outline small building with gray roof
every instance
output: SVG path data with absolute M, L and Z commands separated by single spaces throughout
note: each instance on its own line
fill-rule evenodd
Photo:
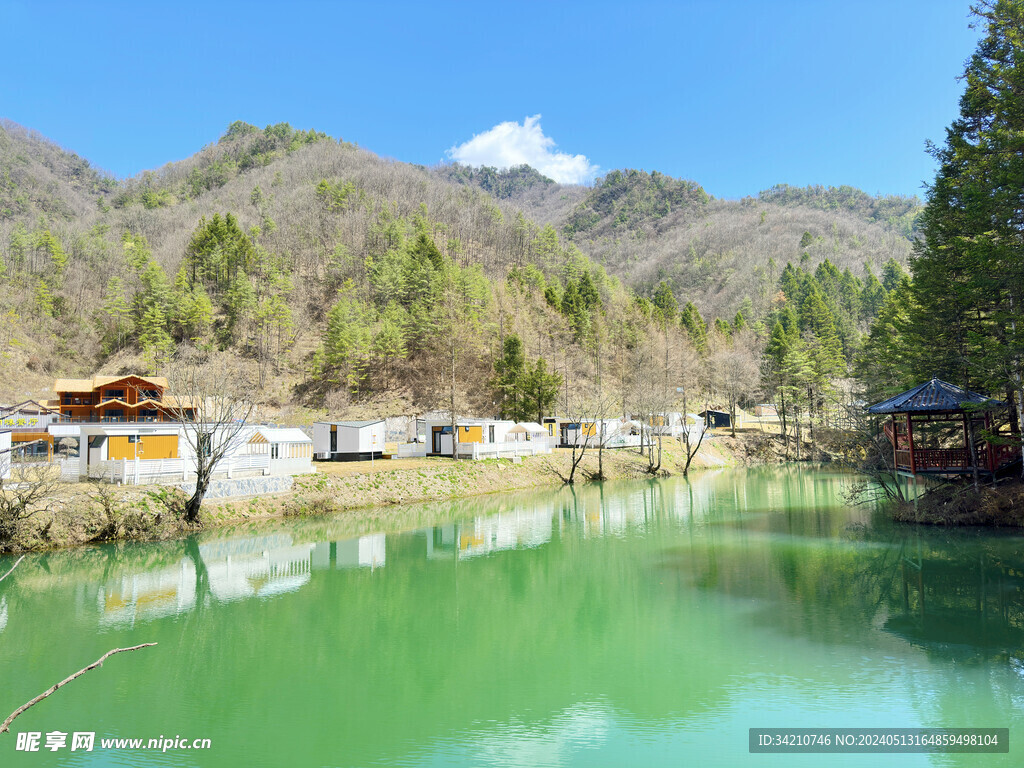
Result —
M 384 419 L 379 420 L 314 422 L 313 427 L 313 439 L 314 457 L 318 460 L 345 461 L 364 461 L 383 457 L 386 433 L 386 425 Z

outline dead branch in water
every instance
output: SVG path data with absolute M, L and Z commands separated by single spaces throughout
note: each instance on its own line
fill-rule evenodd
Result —
M 101 665 L 109 657 L 117 653 L 136 650 L 146 647 L 158 645 L 157 643 L 147 643 L 127 648 L 115 648 L 101 656 L 97 661 L 74 673 L 17 709 L 0 725 L 0 733 L 8 732 L 10 724 L 21 714 L 65 685 L 89 671 Z

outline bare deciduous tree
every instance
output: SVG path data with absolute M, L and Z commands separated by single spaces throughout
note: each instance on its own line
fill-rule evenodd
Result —
M 713 348 L 708 360 L 709 373 L 714 391 L 727 400 L 730 414 L 732 437 L 736 436 L 737 407 L 739 402 L 754 395 L 757 390 L 760 372 L 760 354 L 757 340 L 752 332 L 745 330 L 736 332 L 729 336 L 713 334 Z
M 252 395 L 253 387 L 239 369 L 223 362 L 201 361 L 189 357 L 174 363 L 168 375 L 168 395 L 162 408 L 175 420 L 181 423 L 184 436 L 195 462 L 196 482 L 195 491 L 185 504 L 184 519 L 191 524 L 198 521 L 201 504 L 217 466 L 239 446 L 244 430 L 254 411 L 255 405 Z
M 26 464 L 10 461 L 13 452 L 25 447 L 21 446 L 13 449 L 6 449 L 0 457 L 0 466 L 9 462 L 11 467 L 9 476 L 5 479 L 0 472 L 0 553 L 9 547 L 23 524 L 30 519 L 49 510 L 54 502 L 60 479 L 60 469 L 54 465 Z

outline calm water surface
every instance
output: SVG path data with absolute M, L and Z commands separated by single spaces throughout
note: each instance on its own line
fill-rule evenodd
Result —
M 98 735 L 94 752 L 15 752 L 15 733 L 0 736 L 0 766 L 397 766 L 1024 765 L 1024 549 L 1021 536 L 895 528 L 870 509 L 845 507 L 840 499 L 847 479 L 821 470 L 768 468 L 703 473 L 686 480 L 619 484 L 406 509 L 401 520 L 423 522 L 419 530 L 383 534 L 339 520 L 264 523 L 165 544 L 112 546 L 30 557 L 0 587 L 0 716 L 113 647 L 158 641 L 158 647 L 116 657 L 18 718 L 13 731 L 92 731 Z M 748 755 L 748 727 L 986 726 L 1011 728 L 1010 755 Z M 99 738 L 211 738 L 211 751 L 100 750 Z M 14 561 L 0 558 L 0 573 Z

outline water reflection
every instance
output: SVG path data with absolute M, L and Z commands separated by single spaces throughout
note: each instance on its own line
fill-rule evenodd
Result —
M 840 477 L 819 472 L 773 470 L 773 483 L 756 473 L 705 472 L 688 481 L 605 486 L 482 504 L 500 510 L 399 533 L 378 533 L 309 541 L 298 531 L 185 542 L 180 559 L 157 568 L 146 559 L 134 566 L 113 560 L 102 579 L 79 588 L 93 594 L 100 627 L 127 627 L 194 610 L 199 603 L 271 598 L 304 589 L 317 571 L 365 569 L 372 573 L 387 566 L 393 548 L 406 568 L 417 555 L 428 561 L 469 560 L 578 540 L 687 532 L 662 549 L 661 565 L 694 586 L 742 598 L 759 598 L 761 619 L 774 627 L 832 642 L 880 629 L 931 652 L 1020 658 L 1024 640 L 1024 566 L 1019 537 L 957 532 L 933 532 L 888 524 L 873 510 L 848 510 L 837 505 Z M 0 598 L 0 632 L 10 620 L 6 596 Z M 468 502 L 448 510 L 456 515 L 482 502 Z M 53 553 L 37 560 L 45 566 L 65 556 Z M 79 611 L 89 611 L 87 600 L 79 602 Z
M 104 717 L 140 732 L 199 730 L 230 745 L 252 745 L 252 765 L 494 765 L 679 764 L 679 750 L 702 749 L 703 764 L 734 764 L 745 758 L 746 740 L 724 748 L 722 740 L 753 726 L 820 723 L 848 726 L 985 724 L 1005 725 L 1020 702 L 1024 614 L 1020 537 L 911 529 L 892 525 L 871 509 L 848 509 L 839 502 L 844 478 L 822 471 L 774 469 L 702 473 L 690 481 L 624 483 L 394 510 L 422 523 L 393 531 L 354 529 L 347 518 L 275 522 L 158 545 L 107 547 L 28 558 L 0 591 L 0 671 L 13 670 L 27 697 L 52 684 L 53 668 L 73 670 L 113 646 L 159 640 L 161 651 L 128 666 L 146 686 L 130 686 L 113 671 L 82 684 L 80 703 L 71 695 L 54 701 L 55 710 L 95 717 L 94 701 L 104 701 Z M 25 665 L 18 651 L 54 625 L 68 629 Z

